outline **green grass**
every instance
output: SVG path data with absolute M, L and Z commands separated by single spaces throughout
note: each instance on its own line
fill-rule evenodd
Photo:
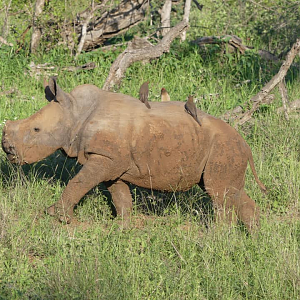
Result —
M 200 189 L 195 187 L 190 192 L 169 194 L 155 193 L 155 198 L 151 198 L 151 192 L 132 186 L 131 190 L 134 200 L 133 226 L 130 230 L 119 231 L 120 220 L 112 218 L 110 197 L 101 185 L 89 193 L 76 208 L 76 221 L 70 225 L 63 225 L 43 213 L 45 208 L 58 200 L 67 182 L 81 167 L 73 160 L 66 159 L 59 151 L 40 163 L 20 168 L 9 164 L 1 151 L 0 161 L 0 299 L 300 299 L 300 224 L 299 219 L 300 158 L 299 119 L 293 118 L 288 122 L 275 111 L 282 104 L 279 95 L 275 91 L 275 101 L 255 114 L 254 119 L 238 130 L 251 146 L 258 175 L 270 190 L 267 196 L 262 195 L 249 169 L 246 178 L 246 190 L 262 209 L 261 231 L 250 237 L 241 225 L 232 227 L 214 222 L 209 205 Z M 146 65 L 136 63 L 128 69 L 120 87 L 116 91 L 136 96 L 142 82 L 150 80 L 150 101 L 159 101 L 160 88 L 164 86 L 169 92 L 172 100 L 184 101 L 189 94 L 195 94 L 198 107 L 211 114 L 218 116 L 239 104 L 247 103 L 277 71 L 279 67 L 261 61 L 253 52 L 241 57 L 219 55 L 215 49 L 200 50 L 186 43 L 180 44 L 176 42 L 172 46 L 170 52 Z M 61 67 L 75 64 L 65 51 L 54 49 L 50 52 L 31 58 L 23 54 L 16 55 L 3 46 L 0 50 L 0 72 L 4 89 L 17 88 L 16 94 L 0 97 L 0 130 L 5 120 L 25 118 L 46 104 L 43 93 L 42 81 L 25 74 L 31 59 L 38 63 L 49 63 Z M 78 84 L 91 83 L 101 87 L 118 52 L 104 53 L 100 51 L 80 55 L 77 65 L 93 60 L 97 65 L 97 69 L 74 73 L 59 71 L 58 84 L 68 92 Z M 300 97 L 299 71 L 293 68 L 288 74 L 288 92 L 292 101 Z

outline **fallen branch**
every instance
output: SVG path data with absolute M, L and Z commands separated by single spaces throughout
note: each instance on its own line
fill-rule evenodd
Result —
M 190 43 L 197 44 L 198 46 L 202 46 L 206 44 L 227 44 L 230 52 L 238 51 L 243 54 L 246 50 L 251 49 L 251 48 L 245 45 L 243 45 L 242 40 L 238 37 L 234 35 L 226 35 L 222 36 L 210 36 L 198 38 Z
M 111 50 L 115 50 L 119 47 L 126 45 L 128 45 L 129 42 L 121 42 L 123 43 L 118 43 L 110 45 L 103 46 L 100 48 L 102 52 L 110 51 Z M 98 49 L 94 49 L 97 50 L 98 52 Z M 93 49 L 92 51 L 94 51 Z
M 283 63 L 278 73 L 262 88 L 260 92 L 253 97 L 250 101 L 254 103 L 252 108 L 248 111 L 243 114 L 239 119 L 235 121 L 234 126 L 236 127 L 243 124 L 249 120 L 252 116 L 252 115 L 258 108 L 263 101 L 264 99 L 273 89 L 275 87 L 285 78 L 286 74 L 292 63 L 296 55 L 299 53 L 300 49 L 300 39 L 298 39 L 294 44 L 291 49 L 288 53 L 286 59 Z
M 127 68 L 133 63 L 138 61 L 147 60 L 153 59 L 159 57 L 164 53 L 169 51 L 172 41 L 183 31 L 188 27 L 188 22 L 185 20 L 183 20 L 169 31 L 159 43 L 155 47 L 149 43 L 146 47 L 140 48 L 133 48 L 132 42 L 129 43 L 127 48 L 117 58 L 112 65 L 108 76 L 104 84 L 103 89 L 106 90 L 110 90 L 114 85 L 119 84 Z
M 245 111 L 242 106 L 237 106 L 235 108 L 224 113 L 220 118 L 227 122 L 231 123 L 235 123 L 236 121 L 241 119 L 244 116 L 249 114 L 250 116 L 249 120 L 250 119 L 254 111 L 251 109 L 245 112 Z M 262 104 L 268 105 L 268 104 L 272 103 L 275 97 L 273 94 L 268 94 L 261 103 Z

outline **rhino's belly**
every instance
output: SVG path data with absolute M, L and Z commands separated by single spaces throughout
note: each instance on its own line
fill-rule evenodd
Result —
M 159 174 L 152 175 L 150 170 L 150 175 L 142 176 L 134 176 L 130 174 L 123 175 L 121 179 L 136 185 L 142 187 L 155 190 L 168 191 L 172 192 L 177 191 L 185 191 L 189 189 L 200 181 L 201 174 L 194 174 L 189 176 L 181 175 L 180 170 L 176 172 L 178 173 L 172 172 L 166 172 Z
M 121 179 L 142 187 L 158 190 L 175 191 L 182 191 L 190 189 L 195 184 L 199 183 L 208 156 L 205 152 L 200 155 L 200 153 L 189 149 L 183 152 L 176 151 L 163 151 L 166 149 L 153 149 L 152 152 L 147 155 L 136 155 L 131 168 L 123 175 Z

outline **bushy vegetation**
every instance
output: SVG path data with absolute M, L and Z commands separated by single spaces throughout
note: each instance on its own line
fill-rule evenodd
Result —
M 268 195 L 262 195 L 250 171 L 246 175 L 246 190 L 262 209 L 261 230 L 251 237 L 241 225 L 233 226 L 215 223 L 209 203 L 201 190 L 196 187 L 185 193 L 164 194 L 131 187 L 134 205 L 131 230 L 119 231 L 120 220 L 113 218 L 111 213 L 112 205 L 109 195 L 101 185 L 86 195 L 76 209 L 76 219 L 71 225 L 63 225 L 42 212 L 45 208 L 58 200 L 67 182 L 80 168 L 76 161 L 68 159 L 58 152 L 41 162 L 25 167 L 12 166 L 1 151 L 0 159 L 0 299 L 300 299 L 300 232 L 299 211 L 300 165 L 300 124 L 297 115 L 288 122 L 276 111 L 282 101 L 276 90 L 274 103 L 261 108 L 250 122 L 238 129 L 251 147 L 259 176 L 268 188 Z M 245 38 L 250 35 L 249 43 L 257 49 L 270 45 L 269 50 L 279 53 L 294 41 L 292 34 L 284 44 L 280 35 L 274 35 L 270 43 L 264 40 L 264 34 L 256 30 L 258 21 L 274 26 L 277 15 L 273 13 L 267 17 L 262 14 L 263 8 L 243 1 L 204 1 L 203 13 L 193 8 L 191 15 L 191 25 L 199 24 L 199 28 L 191 27 L 187 41 L 181 44 L 177 41 L 173 43 L 170 52 L 148 64 L 137 63 L 131 66 L 117 91 L 137 97 L 140 84 L 150 79 L 150 101 L 159 101 L 160 87 L 166 87 L 173 100 L 185 101 L 188 94 L 194 94 L 199 108 L 217 117 L 239 104 L 248 105 L 247 101 L 278 71 L 280 65 L 264 61 L 252 50 L 243 55 L 223 54 L 216 45 L 200 49 L 188 42 L 196 36 L 229 33 Z M 0 96 L 0 130 L 5 121 L 27 117 L 46 104 L 41 79 L 28 75 L 28 66 L 31 61 L 64 67 L 94 61 L 98 67 L 93 70 L 72 72 L 59 70 L 58 83 L 68 92 L 78 84 L 89 83 L 102 87 L 112 63 L 121 51 L 104 52 L 100 50 L 81 54 L 75 62 L 68 50 L 56 46 L 47 52 L 41 51 L 31 57 L 26 49 L 16 54 L 14 49 L 3 45 L 0 49 L 1 90 L 17 89 L 14 94 Z M 300 99 L 299 68 L 296 60 L 287 77 L 288 92 L 291 100 Z M 291 9 L 292 1 L 265 1 L 258 2 L 267 8 L 277 9 L 286 7 L 285 14 Z M 252 11 L 255 22 L 249 19 L 247 28 L 240 25 L 245 16 L 233 11 Z M 145 23 L 125 34 L 123 40 L 136 33 L 150 30 Z M 280 52 L 274 45 L 281 44 Z M 293 21 L 285 18 L 287 24 Z

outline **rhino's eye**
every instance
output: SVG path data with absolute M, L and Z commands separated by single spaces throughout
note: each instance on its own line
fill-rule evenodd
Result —
M 39 132 L 40 130 L 40 128 L 36 127 L 34 129 L 35 132 Z

